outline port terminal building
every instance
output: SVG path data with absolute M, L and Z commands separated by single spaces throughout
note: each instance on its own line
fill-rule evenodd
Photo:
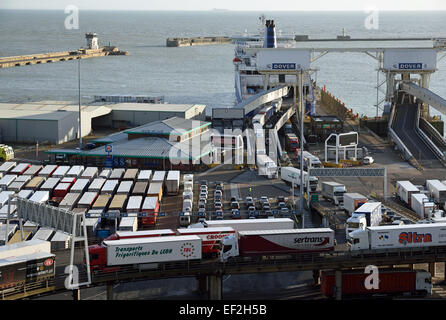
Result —
M 60 144 L 79 138 L 79 106 L 75 103 L 67 101 L 43 101 L 19 104 L 9 103 L 0 103 L 0 142 L 5 143 L 41 143 Z M 83 137 L 89 135 L 93 130 L 102 128 L 125 129 L 140 126 L 144 124 L 174 117 L 201 121 L 205 120 L 205 105 L 189 104 L 163 104 L 141 103 L 96 103 L 81 105 L 81 133 Z
M 98 147 L 91 150 L 61 149 L 53 149 L 46 152 L 51 156 L 64 154 L 70 164 L 80 163 L 102 167 L 135 167 L 149 169 L 180 170 L 185 171 L 197 170 L 201 166 L 206 166 L 216 155 L 210 140 L 210 134 L 209 129 L 212 123 L 196 120 L 173 117 L 165 120 L 159 120 L 113 134 L 93 141 Z

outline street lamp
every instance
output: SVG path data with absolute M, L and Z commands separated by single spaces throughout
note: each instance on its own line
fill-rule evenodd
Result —
M 78 130 L 79 134 L 79 149 L 82 150 L 82 142 L 81 123 L 81 102 L 80 83 L 80 61 L 81 59 L 80 52 L 78 52 L 78 94 L 79 112 L 79 126 Z

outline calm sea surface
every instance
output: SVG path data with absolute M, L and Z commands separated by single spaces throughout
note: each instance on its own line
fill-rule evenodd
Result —
M 326 12 L 155 12 L 123 12 L 79 11 L 79 30 L 65 30 L 64 23 L 67 16 L 63 11 L 20 11 L 0 10 L 0 56 L 5 56 L 77 49 L 85 44 L 84 33 L 96 32 L 102 45 L 111 44 L 130 52 L 129 56 L 106 57 L 81 60 L 82 96 L 86 100 L 97 94 L 163 95 L 169 103 L 199 103 L 207 105 L 211 108 L 233 106 L 235 101 L 234 88 L 233 45 L 224 45 L 172 48 L 165 47 L 166 37 L 183 36 L 240 35 L 246 30 L 250 33 L 257 33 L 259 15 L 264 13 L 267 18 L 275 20 L 277 29 L 286 34 L 307 34 L 312 38 L 335 38 L 345 28 L 351 37 L 446 37 L 446 12 L 402 13 L 381 13 L 379 17 L 379 30 L 367 30 L 363 24 L 367 14 L 360 12 L 340 13 Z M 66 100 L 77 101 L 77 61 L 3 69 L 0 70 L 0 102 L 20 102 L 46 100 Z M 357 112 L 367 115 L 375 115 L 376 91 L 376 62 L 364 53 L 332 54 L 320 58 L 313 66 L 318 68 L 317 80 Z M 446 57 L 438 65 L 439 70 L 431 77 L 431 90 L 446 98 Z

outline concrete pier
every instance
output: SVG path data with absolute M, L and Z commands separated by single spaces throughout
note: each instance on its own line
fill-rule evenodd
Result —
M 74 51 L 66 51 L 49 53 L 29 55 L 16 56 L 6 57 L 0 58 L 0 68 L 8 68 L 12 67 L 56 62 L 97 57 L 113 55 L 128 55 L 128 51 L 120 51 L 117 47 L 111 46 L 107 46 L 96 49 L 81 49 Z
M 222 44 L 226 44 L 231 43 L 231 38 L 229 37 L 189 37 L 187 38 L 168 38 L 166 41 L 166 46 L 169 47 L 179 47 L 190 46 L 205 45 Z

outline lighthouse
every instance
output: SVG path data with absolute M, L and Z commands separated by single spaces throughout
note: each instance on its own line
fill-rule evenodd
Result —
M 95 33 L 86 33 L 85 38 L 86 36 L 87 44 L 87 48 L 90 49 L 99 49 L 97 34 Z

